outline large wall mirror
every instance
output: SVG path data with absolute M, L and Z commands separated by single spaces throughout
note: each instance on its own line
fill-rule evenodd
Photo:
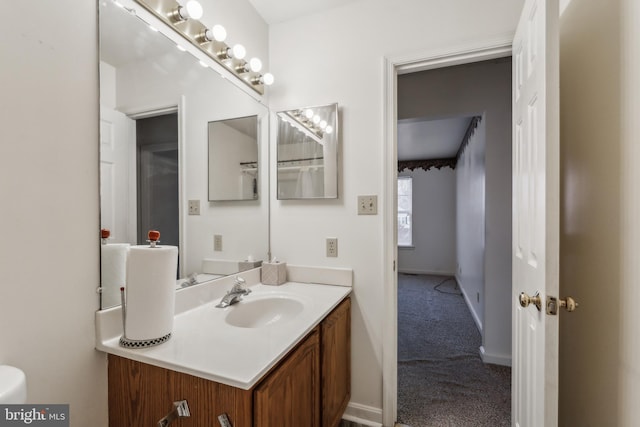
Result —
M 119 287 L 123 286 L 127 245 L 145 244 L 148 229 L 159 229 L 161 244 L 179 246 L 179 267 L 176 276 L 176 289 L 240 271 L 241 263 L 251 256 L 254 260 L 267 259 L 269 250 L 268 221 L 268 169 L 262 166 L 268 164 L 268 109 L 255 98 L 197 60 L 162 32 L 172 30 L 152 28 L 140 18 L 145 16 L 142 10 L 135 13 L 108 0 L 99 2 L 100 51 L 100 98 L 101 228 L 110 230 L 110 235 L 101 246 L 101 308 L 120 304 Z M 239 175 L 220 176 L 217 182 L 233 182 L 228 188 L 243 188 L 241 201 L 209 201 L 209 149 L 210 123 L 227 123 L 234 132 L 244 125 L 251 141 L 243 153 L 234 153 L 226 147 L 215 151 L 217 158 L 232 163 L 246 163 L 246 183 L 241 185 Z
M 309 107 L 277 112 L 277 196 L 280 200 L 295 199 L 338 198 L 338 104 L 333 104 Z

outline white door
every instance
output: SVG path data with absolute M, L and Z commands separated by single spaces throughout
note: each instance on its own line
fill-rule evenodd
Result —
M 513 242 L 512 253 L 513 275 L 513 318 L 512 425 L 522 427 L 557 426 L 558 396 L 558 316 L 545 314 L 547 297 L 558 297 L 559 265 L 559 79 L 558 0 L 526 0 L 513 43 L 513 190 Z M 520 304 L 521 292 L 525 295 Z M 534 298 L 538 292 L 540 300 Z M 532 297 L 528 302 L 526 296 Z
M 105 107 L 101 107 L 100 128 L 100 183 L 101 213 L 101 228 L 108 228 L 111 232 L 110 243 L 135 243 L 135 229 L 131 231 L 130 220 L 131 213 L 130 198 L 130 163 L 135 157 L 135 144 L 132 152 L 132 139 L 135 134 L 135 122 L 122 113 Z

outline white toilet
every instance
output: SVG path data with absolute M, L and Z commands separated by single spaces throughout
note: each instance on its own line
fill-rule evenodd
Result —
M 18 368 L 6 365 L 0 365 L 0 404 L 22 404 L 26 403 L 27 397 L 26 377 L 23 371 Z

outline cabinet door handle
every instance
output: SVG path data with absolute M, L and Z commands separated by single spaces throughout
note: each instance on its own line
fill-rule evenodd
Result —
M 157 422 L 158 427 L 166 427 L 170 425 L 175 419 L 179 418 L 190 417 L 190 413 L 188 405 L 186 400 L 182 400 L 173 402 L 174 407 L 172 411 L 163 418 Z

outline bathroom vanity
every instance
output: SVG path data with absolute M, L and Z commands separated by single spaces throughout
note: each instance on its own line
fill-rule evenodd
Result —
M 278 286 L 268 286 L 257 283 L 250 287 L 253 292 L 234 305 L 221 309 L 214 306 L 231 282 L 221 278 L 221 283 L 203 284 L 177 294 L 174 333 L 170 340 L 158 346 L 140 349 L 128 349 L 119 346 L 117 321 L 119 308 L 98 312 L 96 326 L 99 339 L 97 348 L 108 353 L 109 424 L 114 427 L 127 425 L 154 426 L 174 408 L 174 402 L 187 400 L 190 417 L 176 419 L 171 425 L 182 426 L 220 426 L 219 416 L 225 414 L 233 427 L 254 426 L 338 426 L 350 397 L 350 370 L 351 366 L 350 335 L 351 312 L 350 287 L 291 282 Z M 276 316 L 260 314 L 271 310 L 279 312 Z M 251 283 L 251 272 L 244 276 Z
M 350 398 L 350 299 L 347 298 L 336 308 L 252 388 L 246 390 L 114 355 L 109 355 L 109 424 L 114 427 L 126 425 L 155 426 L 159 420 L 171 410 L 173 401 L 187 400 L 192 415 L 175 423 L 180 426 L 219 426 L 217 417 L 225 413 L 234 427 L 256 426 L 337 426 Z

